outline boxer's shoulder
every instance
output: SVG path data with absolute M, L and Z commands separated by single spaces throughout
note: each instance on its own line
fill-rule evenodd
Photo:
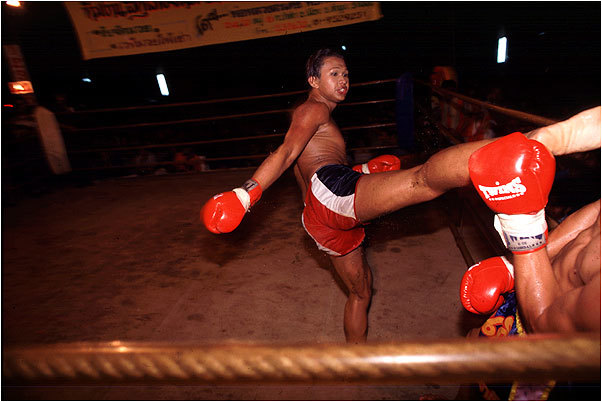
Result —
M 326 122 L 330 120 L 330 110 L 327 105 L 321 102 L 314 100 L 310 98 L 294 109 L 293 116 L 295 118 L 311 118 L 321 122 Z
M 565 281 L 573 287 L 579 287 L 592 281 L 595 277 L 600 275 L 601 269 L 601 245 L 600 220 L 596 220 L 596 222 L 589 227 L 581 231 L 575 238 L 565 245 L 559 253 L 554 258 L 552 263 L 557 275 L 561 281 Z

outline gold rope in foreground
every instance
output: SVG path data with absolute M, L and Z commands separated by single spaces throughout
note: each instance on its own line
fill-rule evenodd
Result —
M 64 382 L 74 383 L 164 383 L 185 382 L 197 384 L 237 383 L 296 383 L 315 384 L 360 383 L 379 384 L 470 383 L 478 380 L 491 382 L 541 380 L 549 379 L 583 381 L 600 379 L 600 333 L 568 336 L 535 336 L 489 339 L 458 339 L 443 341 L 356 345 L 269 346 L 246 344 L 230 344 L 211 346 L 194 344 L 142 343 L 124 342 L 62 344 L 43 346 L 5 348 L 3 352 L 3 381 L 10 383 L 25 383 L 34 384 Z

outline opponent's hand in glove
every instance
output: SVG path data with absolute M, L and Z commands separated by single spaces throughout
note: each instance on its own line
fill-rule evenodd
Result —
M 200 212 L 201 219 L 209 231 L 219 234 L 232 232 L 241 222 L 246 212 L 260 199 L 262 192 L 260 185 L 256 179 L 251 179 L 244 182 L 243 186 L 224 193 L 217 194 L 205 203 Z
M 468 311 L 477 314 L 491 314 L 501 306 L 505 300 L 504 294 L 514 289 L 514 272 L 512 264 L 504 257 L 494 257 L 482 261 L 470 267 L 463 276 L 460 289 L 460 298 L 463 305 Z
M 379 172 L 391 171 L 400 169 L 400 162 L 399 158 L 393 155 L 381 155 L 363 164 L 360 164 L 353 166 L 353 170 L 358 171 L 356 172 L 367 174 Z
M 528 139 L 522 133 L 513 133 L 483 147 L 473 153 L 469 160 L 469 173 L 473 184 L 486 204 L 496 213 L 495 226 L 508 249 L 515 253 L 529 253 L 545 247 L 547 240 L 547 227 L 544 208 L 548 201 L 548 196 L 553 183 L 555 171 L 555 159 L 545 146 L 537 141 Z

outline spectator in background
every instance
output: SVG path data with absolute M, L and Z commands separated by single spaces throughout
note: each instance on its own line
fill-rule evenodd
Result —
M 135 163 L 137 167 L 137 174 L 142 175 L 152 174 L 156 168 L 157 160 L 155 154 L 147 149 L 142 149 L 138 154 L 135 159 Z

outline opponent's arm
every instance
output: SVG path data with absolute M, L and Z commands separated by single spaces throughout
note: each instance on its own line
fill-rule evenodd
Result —
M 215 195 L 205 203 L 201 210 L 201 219 L 209 231 L 216 233 L 228 233 L 237 228 L 244 216 L 254 204 L 258 202 L 264 190 L 268 188 L 295 160 L 318 129 L 320 125 L 326 123 L 330 116 L 328 108 L 324 104 L 314 103 L 305 103 L 295 110 L 291 124 L 282 145 L 273 153 L 266 158 L 255 172 L 251 179 L 247 180 L 242 186 L 227 192 Z
M 538 333 L 546 332 L 600 331 L 600 272 L 590 281 L 583 286 L 567 291 L 560 288 L 553 271 L 545 248 L 532 253 L 514 255 L 515 281 L 516 293 L 525 324 L 530 331 Z
M 586 110 L 564 121 L 534 130 L 526 134 L 528 138 L 536 140 L 543 144 L 555 155 L 561 155 L 592 150 L 600 148 L 601 144 L 601 107 L 597 107 Z
M 516 284 L 516 290 L 518 298 L 523 310 L 523 316 L 529 328 L 536 332 L 600 331 L 600 271 L 583 286 L 564 293 L 558 286 L 550 261 L 572 240 L 585 229 L 592 227 L 600 215 L 600 199 L 582 208 L 568 217 L 550 234 L 547 254 L 542 250 L 529 254 L 515 256 Z

